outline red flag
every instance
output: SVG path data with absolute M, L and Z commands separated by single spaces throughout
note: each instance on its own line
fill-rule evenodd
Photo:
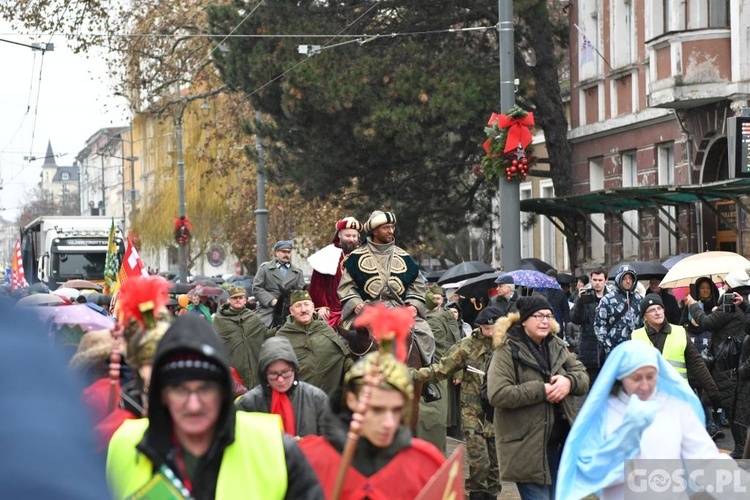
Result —
M 463 467 L 464 445 L 461 445 L 456 448 L 451 456 L 430 479 L 416 498 L 416 500 L 421 500 L 441 498 L 444 499 L 464 499 L 464 484 Z
M 20 240 L 16 239 L 14 254 L 11 264 L 11 292 L 24 288 L 29 286 L 25 278 L 25 274 L 23 266 L 20 244 Z

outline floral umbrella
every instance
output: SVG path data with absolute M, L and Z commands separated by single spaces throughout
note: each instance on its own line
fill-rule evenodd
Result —
M 58 327 L 66 325 L 72 326 L 77 325 L 85 332 L 96 330 L 109 329 L 114 328 L 115 324 L 113 319 L 98 312 L 83 304 L 46 308 L 40 308 L 39 314 L 42 319 L 50 322 Z
M 561 289 L 560 285 L 555 278 L 552 277 L 538 271 L 521 269 L 506 273 L 512 275 L 516 286 L 523 286 L 531 288 Z

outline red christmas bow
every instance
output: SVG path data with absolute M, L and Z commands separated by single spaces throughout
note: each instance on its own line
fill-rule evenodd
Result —
M 488 125 L 497 124 L 499 128 L 508 129 L 504 152 L 508 153 L 517 149 L 519 142 L 524 149 L 532 142 L 532 136 L 529 128 L 535 124 L 532 112 L 529 112 L 525 117 L 515 118 L 510 117 L 504 114 L 499 114 L 493 113 L 490 118 Z

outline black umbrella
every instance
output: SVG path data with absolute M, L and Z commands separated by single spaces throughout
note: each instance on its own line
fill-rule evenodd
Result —
M 535 258 L 525 258 L 521 259 L 519 269 L 524 270 L 533 270 L 545 273 L 549 270 L 554 268 L 551 265 L 539 259 Z
M 437 282 L 446 271 L 447 270 L 435 270 L 427 272 L 424 276 L 424 277 L 427 282 L 433 283 Z
M 637 280 L 663 279 L 669 270 L 661 264 L 657 262 L 634 261 L 626 264 L 633 268 L 637 275 Z M 608 275 L 608 279 L 614 279 L 620 266 L 624 264 L 618 264 L 610 269 Z
M 447 270 L 438 280 L 438 284 L 453 283 L 459 282 L 471 278 L 473 278 L 485 273 L 490 273 L 496 271 L 492 266 L 480 261 L 469 261 L 458 264 Z
M 169 294 L 177 295 L 182 294 L 186 294 L 192 290 L 196 285 L 194 284 L 178 283 L 174 283 L 170 289 Z
M 558 282 L 562 285 L 572 285 L 576 282 L 577 278 L 571 274 L 567 273 L 558 273 L 556 278 Z
M 489 290 L 494 286 L 494 281 L 504 272 L 500 271 L 496 271 L 491 273 L 486 273 L 473 278 L 468 279 L 455 291 L 461 296 L 467 298 L 487 298 Z

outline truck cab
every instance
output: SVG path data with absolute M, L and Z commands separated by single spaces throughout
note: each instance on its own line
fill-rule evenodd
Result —
M 83 216 L 73 217 L 41 217 L 33 221 L 24 228 L 22 235 L 22 253 L 26 277 L 30 283 L 41 282 L 54 289 L 71 279 L 83 279 L 95 282 L 103 282 L 109 232 L 112 222 L 112 218 Z M 115 221 L 115 242 L 118 254 L 118 268 L 125 250 L 120 221 Z

